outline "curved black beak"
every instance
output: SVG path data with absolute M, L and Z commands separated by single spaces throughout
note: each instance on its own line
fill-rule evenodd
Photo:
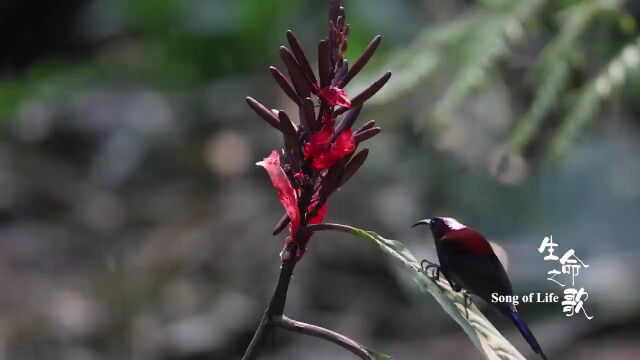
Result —
M 431 219 L 424 219 L 417 222 L 411 226 L 412 228 L 417 226 L 420 225 L 430 225 L 431 221 Z

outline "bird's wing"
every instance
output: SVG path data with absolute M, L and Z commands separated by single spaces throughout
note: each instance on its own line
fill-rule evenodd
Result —
M 439 242 L 449 244 L 458 248 L 460 251 L 473 253 L 477 255 L 483 255 L 488 256 L 494 253 L 493 249 L 487 240 L 479 232 L 467 227 L 462 229 L 449 232 L 441 238 Z
M 505 294 L 513 294 L 512 286 L 509 278 L 503 265 L 500 261 L 498 257 L 493 253 L 491 261 L 491 266 L 494 268 L 498 275 L 499 280 L 498 281 L 502 286 L 504 288 Z
M 473 249 L 470 249 L 465 242 L 459 241 L 441 241 L 439 245 L 439 255 L 441 258 L 441 263 L 451 275 L 461 286 L 485 299 L 490 298 L 492 293 L 497 293 L 501 295 L 510 295 L 513 293 L 511 284 L 504 268 L 499 260 L 492 250 L 489 254 L 480 254 Z

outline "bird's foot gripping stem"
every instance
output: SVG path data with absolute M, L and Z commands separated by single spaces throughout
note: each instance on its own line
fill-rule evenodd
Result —
M 439 280 L 441 271 L 440 269 L 440 265 L 439 265 L 428 260 L 424 259 L 420 263 L 422 271 L 425 274 L 431 279 L 435 281 Z M 432 273 L 433 274 L 429 274 L 429 269 L 434 269 Z
M 468 309 L 471 305 L 472 303 L 470 294 L 465 290 L 462 291 L 463 299 L 463 305 L 465 309 L 465 316 L 467 319 L 467 321 L 469 317 L 468 314 Z

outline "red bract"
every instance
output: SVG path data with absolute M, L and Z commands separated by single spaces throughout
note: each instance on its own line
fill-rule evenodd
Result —
M 327 210 L 327 205 L 326 203 L 322 205 L 322 206 L 318 211 L 316 215 L 311 219 L 310 218 L 309 224 L 318 224 L 323 222 L 325 214 Z M 303 250 L 306 248 L 306 244 L 311 237 L 313 233 L 310 232 L 305 235 L 303 243 L 304 243 Z
M 313 234 L 312 232 L 308 232 L 300 238 L 300 245 L 298 248 L 296 256 L 299 257 L 303 256 L 306 250 L 307 244 Z M 317 212 L 315 216 L 308 222 L 309 225 L 322 223 L 327 210 L 327 206 L 325 202 Z M 293 236 L 287 238 L 285 242 L 284 250 L 286 250 L 291 243 L 295 241 Z M 309 212 L 313 211 L 315 204 L 309 207 Z
M 322 170 L 330 168 L 344 157 L 355 149 L 355 141 L 351 129 L 344 129 L 332 144 L 330 140 L 335 130 L 330 125 L 325 125 L 321 131 L 313 135 L 308 143 L 305 147 L 305 158 L 311 158 L 313 167 L 317 170 Z
M 332 106 L 341 106 L 347 108 L 351 108 L 351 103 L 344 90 L 336 87 L 331 86 L 323 88 L 318 91 L 318 96 Z
M 300 222 L 300 217 L 297 202 L 297 196 L 286 175 L 280 165 L 280 158 L 278 152 L 274 150 L 270 156 L 255 164 L 262 167 L 266 170 L 270 177 L 273 185 L 278 191 L 280 201 L 285 209 L 288 216 L 291 220 L 290 225 L 292 237 L 297 232 Z

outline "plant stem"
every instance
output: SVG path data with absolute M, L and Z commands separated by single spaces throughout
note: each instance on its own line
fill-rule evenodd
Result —
M 331 223 L 322 223 L 318 224 L 314 224 L 306 226 L 306 230 L 310 232 L 320 231 L 331 230 L 339 231 L 352 234 L 356 234 L 356 229 L 350 226 L 346 225 Z
M 278 327 L 290 331 L 320 338 L 340 346 L 363 359 L 371 359 L 371 356 L 366 348 L 355 341 L 345 336 L 325 328 L 314 325 L 301 322 L 291 319 L 283 315 L 288 290 L 293 272 L 298 260 L 296 256 L 298 245 L 294 243 L 287 249 L 288 253 L 283 256 L 283 260 L 278 280 L 274 292 L 255 333 L 241 360 L 255 360 L 257 356 L 258 350 L 267 335 L 273 327 Z M 309 225 L 301 231 L 325 230 L 334 229 L 348 232 L 352 232 L 348 226 L 332 224 L 319 224 L 317 225 Z
M 283 315 L 272 319 L 274 326 L 275 326 L 294 332 L 320 338 L 338 345 L 356 355 L 362 359 L 369 360 L 371 357 L 367 349 L 353 340 L 345 336 L 331 330 L 314 325 L 294 320 Z
M 257 350 L 266 336 L 272 324 L 272 318 L 282 316 L 285 307 L 286 299 L 291 277 L 297 261 L 296 255 L 298 246 L 294 243 L 287 249 L 288 253 L 282 264 L 277 284 L 268 306 L 249 345 L 246 350 L 242 360 L 256 360 Z
M 266 334 L 266 330 L 269 325 L 269 321 L 268 308 L 264 314 L 255 332 L 253 337 L 244 354 L 241 360 L 252 360 L 256 359 L 256 355 L 258 347 L 260 346 Z

